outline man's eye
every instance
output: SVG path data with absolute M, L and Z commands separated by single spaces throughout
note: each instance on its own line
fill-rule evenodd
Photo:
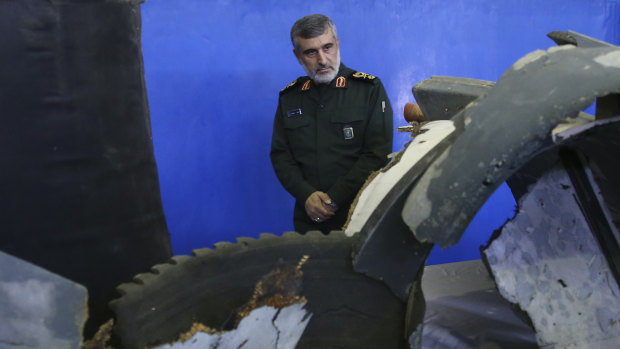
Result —
M 311 50 L 313 51 L 307 51 L 306 54 L 307 56 L 312 57 L 316 55 L 317 53 L 317 51 L 315 50 Z

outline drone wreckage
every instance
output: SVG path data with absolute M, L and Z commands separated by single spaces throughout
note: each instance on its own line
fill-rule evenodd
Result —
M 530 53 L 511 66 L 497 82 L 449 77 L 433 77 L 413 87 L 413 93 L 426 122 L 412 122 L 412 139 L 385 168 L 374 174 L 359 194 L 344 232 L 271 235 L 265 233 L 258 239 L 238 238 L 236 243 L 217 243 L 213 249 L 196 249 L 191 256 L 176 256 L 116 287 L 121 296 L 110 303 L 116 321 L 109 325 L 122 348 L 405 348 L 472 348 L 495 344 L 504 348 L 540 347 L 544 348 L 617 347 L 620 343 L 620 189 L 618 160 L 620 149 L 620 48 L 573 32 L 548 34 L 559 46 Z M 81 348 L 81 330 L 86 316 L 84 287 L 1 252 L 2 265 L 12 265 L 0 272 L 0 290 L 9 296 L 0 299 L 0 315 L 8 319 L 7 332 L 0 331 L 0 341 L 8 349 L 29 341 L 44 347 Z M 424 267 L 434 243 L 444 248 L 455 245 L 476 213 L 501 183 L 507 182 L 519 204 L 515 217 L 494 233 L 487 246 L 481 248 L 482 261 Z M 445 299 L 462 304 L 475 295 L 478 309 L 470 327 L 432 319 L 424 313 L 444 314 L 459 307 L 446 307 Z M 444 298 L 430 292 L 424 280 L 433 280 L 444 287 L 456 287 L 451 278 L 467 285 L 467 275 L 482 280 L 478 288 L 448 292 Z M 515 321 L 503 323 L 488 310 L 504 306 Z M 88 342 L 84 346 L 105 347 L 105 332 L 98 343 Z M 41 290 L 55 290 L 63 296 L 41 296 Z M 596 100 L 595 116 L 582 112 Z M 486 317 L 489 322 L 481 328 L 474 325 Z M 38 294 L 39 303 L 30 301 Z

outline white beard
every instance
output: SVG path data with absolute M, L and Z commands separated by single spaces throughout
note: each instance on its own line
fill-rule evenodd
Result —
M 338 51 L 336 59 L 335 66 L 327 65 L 333 69 L 329 73 L 323 74 L 319 74 L 315 71 L 310 71 L 305 64 L 301 63 L 306 73 L 314 82 L 319 83 L 329 83 L 338 75 L 340 63 L 340 51 Z

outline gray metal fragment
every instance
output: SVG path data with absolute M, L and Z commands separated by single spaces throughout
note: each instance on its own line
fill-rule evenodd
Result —
M 508 348 L 521 349 L 537 347 L 534 331 L 525 320 L 514 311 L 513 306 L 500 295 L 494 281 L 481 260 L 426 266 L 422 280 L 422 287 L 426 300 L 426 311 L 422 333 L 421 348 L 425 349 Z
M 68 349 L 80 349 L 82 344 L 82 331 L 87 315 L 87 292 L 85 287 L 0 251 L 0 348 L 5 349 L 15 348 Z
M 556 43 L 556 44 L 561 45 L 572 45 L 577 46 L 577 40 L 566 32 L 558 31 L 553 31 L 549 33 L 546 35 Z
M 577 46 L 585 48 L 592 47 L 599 47 L 603 46 L 608 47 L 618 47 L 612 44 L 590 37 L 585 35 L 574 31 L 568 30 L 567 34 L 574 38 Z
M 492 271 L 501 294 L 527 312 L 537 332 L 537 343 L 544 348 L 620 348 L 620 291 L 603 253 L 589 228 L 588 223 L 575 199 L 577 195 L 567 174 L 560 165 L 550 170 L 530 188 L 530 192 L 522 197 L 519 203 L 520 209 L 515 218 L 504 226 L 500 234 L 484 252 Z
M 353 253 L 355 270 L 378 280 L 383 280 L 401 300 L 406 301 L 409 297 L 410 287 L 423 267 L 433 245 L 417 241 L 400 217 L 405 200 L 411 188 L 430 163 L 450 145 L 457 136 L 451 121 L 440 120 L 427 123 L 422 129 L 426 132 L 417 136 L 399 154 L 387 169 L 382 170 L 362 191 L 345 232 L 351 234 L 359 232 L 359 237 L 354 246 Z
M 242 319 L 237 328 L 227 332 L 210 334 L 203 332 L 198 332 L 190 339 L 184 342 L 179 342 L 154 347 L 154 349 L 233 349 L 237 348 L 258 349 L 294 349 L 312 316 L 304 308 L 304 303 L 298 303 L 279 309 L 269 306 L 263 306 L 252 310 L 246 318 Z
M 597 97 L 596 102 L 596 112 L 595 112 L 597 119 L 610 118 L 620 115 L 620 94 L 616 93 L 614 94 L 610 94 L 606 96 Z
M 565 32 L 559 31 L 552 31 L 546 35 L 559 45 L 572 45 L 581 47 L 585 48 L 594 47 L 614 47 L 615 45 L 572 31 L 568 30 L 570 31 Z
M 586 48 L 591 47 L 598 47 L 602 46 L 609 47 L 618 47 L 612 44 L 590 37 L 585 35 L 574 31 L 568 30 L 567 33 L 576 40 L 577 46 Z
M 431 120 L 450 119 L 464 108 L 471 102 L 486 94 L 495 84 L 494 82 L 474 79 L 454 77 L 437 76 L 433 76 L 429 79 L 424 80 L 413 87 L 412 92 L 426 119 Z
M 564 32 L 558 31 L 554 31 L 546 35 L 559 45 L 572 45 L 586 48 L 589 47 L 618 47 L 616 46 L 587 36 L 573 31 Z M 620 115 L 620 93 L 614 93 L 609 95 L 597 97 L 596 100 L 596 115 L 597 119 L 608 118 Z
M 408 343 L 410 348 L 411 349 L 420 349 L 422 346 L 422 341 L 423 323 L 420 323 L 416 329 L 409 337 Z
M 551 144 L 550 135 L 553 128 L 567 117 L 572 118 L 592 103 L 596 97 L 620 91 L 620 49 L 614 47 L 577 48 L 573 46 L 553 47 L 546 51 L 535 51 L 522 58 L 506 71 L 488 95 L 473 102 L 453 119 L 458 130 L 460 124 L 465 130 L 451 146 L 428 169 L 411 192 L 403 208 L 402 217 L 419 241 L 437 243 L 446 248 L 458 242 L 463 232 L 477 211 L 499 185 L 537 153 Z
M 573 185 L 580 208 L 586 217 L 591 230 L 606 258 L 616 282 L 620 285 L 620 184 L 617 180 L 620 175 L 620 164 L 617 160 L 620 155 L 620 142 L 617 137 L 620 132 L 620 116 L 615 118 L 599 120 L 561 133 L 557 137 L 565 140 L 560 151 L 560 157 Z

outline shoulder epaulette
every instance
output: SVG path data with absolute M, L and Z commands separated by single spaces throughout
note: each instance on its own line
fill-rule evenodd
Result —
M 295 80 L 290 83 L 280 91 L 280 94 L 284 92 L 295 85 L 296 85 L 299 80 L 300 79 L 297 79 Z
M 350 76 L 353 78 L 370 82 L 374 82 L 377 79 L 376 76 L 371 75 L 366 73 L 360 72 L 359 71 L 354 73 Z

